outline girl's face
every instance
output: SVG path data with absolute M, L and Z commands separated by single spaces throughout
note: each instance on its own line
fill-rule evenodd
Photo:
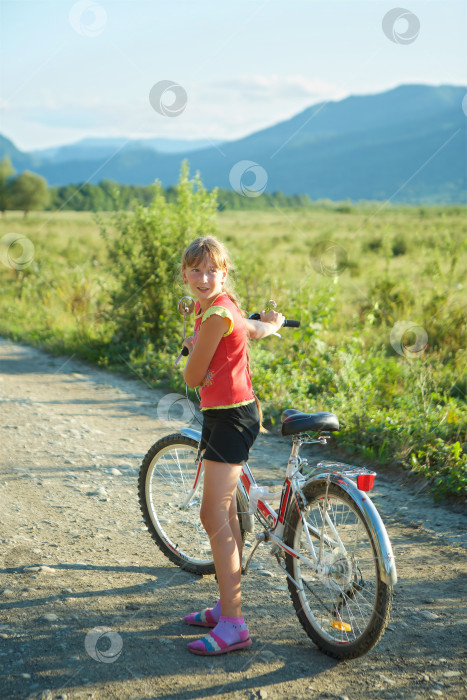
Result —
M 182 270 L 182 274 L 184 283 L 189 285 L 192 294 L 196 296 L 200 302 L 202 309 L 207 308 L 223 290 L 223 283 L 227 274 L 227 269 L 218 269 L 209 257 L 205 257 L 202 261 L 192 266 Z

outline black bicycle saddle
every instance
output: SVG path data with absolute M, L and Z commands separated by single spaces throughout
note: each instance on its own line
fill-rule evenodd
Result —
M 326 412 L 308 413 L 304 413 L 295 409 L 287 409 L 281 414 L 282 428 L 282 436 L 287 436 L 297 434 L 308 431 L 318 432 L 322 431 L 326 431 L 330 432 L 339 430 L 339 423 L 337 417 L 332 413 Z

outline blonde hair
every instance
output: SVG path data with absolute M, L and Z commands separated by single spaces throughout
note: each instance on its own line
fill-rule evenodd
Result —
M 232 261 L 226 248 L 222 242 L 212 236 L 196 238 L 185 250 L 182 257 L 182 269 L 199 265 L 207 256 L 217 269 L 224 269 L 231 272 L 235 269 Z M 230 291 L 236 304 L 240 307 L 237 297 L 227 277 L 224 283 L 224 288 Z
M 226 248 L 223 243 L 213 236 L 197 237 L 185 250 L 182 256 L 182 269 L 189 267 L 194 267 L 208 257 L 217 269 L 225 270 L 229 273 L 235 269 L 234 265 Z M 241 303 L 228 273 L 223 283 L 223 290 L 239 310 L 243 317 L 247 316 L 246 312 L 241 308 Z M 254 397 L 258 410 L 260 421 L 260 432 L 265 433 L 269 432 L 263 426 L 263 417 L 261 405 L 254 391 Z M 247 369 L 251 379 L 250 364 L 250 355 L 249 350 L 250 344 L 250 340 L 247 335 Z

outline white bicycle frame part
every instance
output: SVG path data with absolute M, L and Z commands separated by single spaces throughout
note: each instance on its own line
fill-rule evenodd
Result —
M 367 492 L 360 491 L 354 482 L 342 474 L 322 472 L 306 479 L 306 484 L 322 482 L 327 486 L 331 483 L 336 484 L 351 496 L 375 540 L 377 561 L 381 578 L 388 585 L 393 586 L 397 581 L 397 575 L 393 550 L 386 529 L 378 512 Z M 278 545 L 281 549 L 302 560 L 315 570 L 324 572 L 323 567 L 318 564 L 319 559 L 316 555 L 315 549 L 309 535 L 310 527 L 307 523 L 303 513 L 300 509 L 304 529 L 310 548 L 310 552 L 315 562 L 285 545 L 282 539 L 284 530 L 283 523 L 276 522 L 275 530 L 268 532 L 268 539 Z M 249 515 L 249 497 L 243 483 L 239 480 L 238 489 L 244 529 L 251 532 L 253 528 L 253 516 Z M 201 433 L 192 429 L 184 428 L 180 433 L 200 443 Z M 329 517 L 325 517 L 335 536 L 340 549 L 346 551 Z M 195 494 L 200 482 L 198 474 L 193 488 L 189 494 L 184 505 L 188 504 Z M 252 487 L 257 485 L 247 463 L 244 468 L 249 478 Z M 275 516 L 275 512 L 266 501 L 259 500 L 258 504 Z M 288 498 L 295 499 L 297 492 L 293 475 L 292 480 L 292 495 Z M 300 488 L 305 485 L 300 479 Z M 291 471 L 291 460 L 287 469 Z M 320 536 L 322 533 L 313 533 Z

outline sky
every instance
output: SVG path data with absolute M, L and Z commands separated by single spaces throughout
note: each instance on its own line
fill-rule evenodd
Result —
M 75 142 L 86 137 L 164 138 L 233 140 L 289 118 L 313 104 L 357 94 L 378 93 L 407 83 L 467 85 L 467 56 L 465 46 L 467 3 L 463 0 L 406 0 L 400 9 L 397 1 L 309 0 L 162 0 L 54 0 L 0 0 L 0 103 L 1 111 L 0 132 L 24 151 Z M 169 83 L 181 87 L 162 92 Z

